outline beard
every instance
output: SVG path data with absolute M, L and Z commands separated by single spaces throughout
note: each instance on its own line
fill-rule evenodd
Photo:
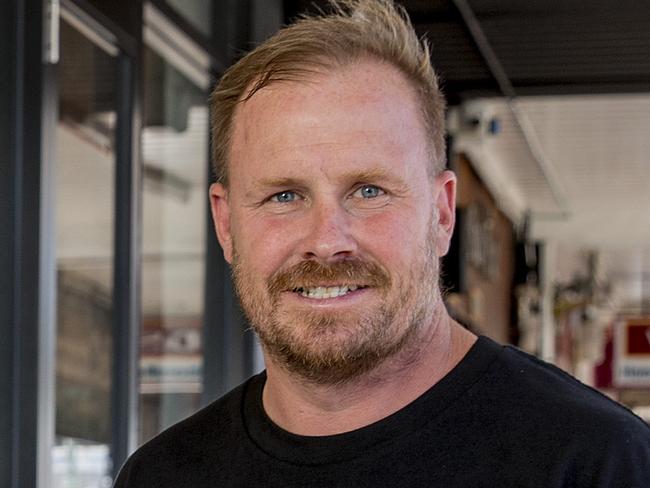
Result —
M 435 254 L 435 230 L 432 224 L 426 242 L 422 244 L 417 257 L 405 274 L 393 278 L 385 268 L 376 262 L 352 258 L 329 264 L 311 260 L 301 262 L 287 269 L 279 270 L 261 285 L 235 252 L 233 262 L 233 275 L 235 288 L 245 314 L 259 338 L 265 352 L 288 371 L 310 382 L 323 385 L 335 385 L 348 383 L 371 371 L 388 359 L 418 342 L 422 328 L 431 319 L 438 293 L 438 260 Z M 319 310 L 308 305 L 291 307 L 281 304 L 281 294 L 324 283 L 359 284 L 370 287 L 370 292 L 376 294 L 370 305 L 342 310 Z

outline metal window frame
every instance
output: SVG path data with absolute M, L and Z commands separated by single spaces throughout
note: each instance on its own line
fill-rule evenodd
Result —
M 3 104 L 1 139 L 5 149 L 0 156 L 0 192 L 3 201 L 0 210 L 0 267 L 3 271 L 0 281 L 0 369 L 2 373 L 0 412 L 0 485 L 12 488 L 32 488 L 42 479 L 43 451 L 39 439 L 47 424 L 42 403 L 44 396 L 42 376 L 45 364 L 39 353 L 44 335 L 42 328 L 40 300 L 44 280 L 41 276 L 41 157 L 42 143 L 41 139 L 44 68 L 41 63 L 42 49 L 43 3 L 39 0 L 17 0 L 13 2 L 4 2 L 0 7 L 4 53 L 8 62 L 0 78 L 0 98 Z
M 120 467 L 137 445 L 138 417 L 138 359 L 140 324 L 141 255 L 142 189 L 140 143 L 142 120 L 140 105 L 140 61 L 122 52 L 117 59 L 119 65 L 116 140 L 115 212 L 114 255 L 114 282 L 113 286 L 114 304 L 113 333 L 112 405 L 112 444 L 113 478 L 117 475 Z
M 113 296 L 113 341 L 111 379 L 111 449 L 112 469 L 114 477 L 123 462 L 136 446 L 137 422 L 137 351 L 139 334 L 139 274 L 140 182 L 139 135 L 140 131 L 139 88 L 139 50 L 129 37 L 101 14 L 85 4 L 70 0 L 61 0 L 61 16 L 94 44 L 115 58 L 118 69 L 117 81 L 115 85 L 117 118 L 115 152 Z M 49 336 L 42 341 L 40 354 L 46 357 L 43 368 L 50 372 L 50 378 L 44 384 L 50 385 L 52 397 L 43 403 L 51 418 L 51 423 L 38 439 L 38 446 L 48 454 L 54 444 L 55 428 L 54 421 L 55 405 L 54 401 L 56 329 L 56 265 L 53 215 L 43 212 L 42 223 L 44 229 L 41 254 L 43 275 L 47 281 L 42 288 L 41 298 L 43 322 L 48 324 Z M 43 124 L 44 146 L 50 149 L 54 146 L 58 109 L 58 95 L 55 67 L 46 69 L 44 84 L 47 88 L 42 112 L 47 118 Z M 55 166 L 53 151 L 43 152 L 42 164 L 48 171 L 43 173 L 43 198 L 49 202 L 44 208 L 53 209 Z M 51 477 L 50 466 L 42 462 L 44 476 Z M 38 482 L 39 487 L 48 486 L 47 477 Z

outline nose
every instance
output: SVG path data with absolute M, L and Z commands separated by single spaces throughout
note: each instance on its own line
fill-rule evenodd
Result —
M 358 246 L 353 234 L 354 229 L 351 217 L 340 203 L 329 202 L 320 202 L 313 205 L 309 213 L 308 231 L 302 242 L 302 253 L 303 259 L 316 259 L 325 263 L 332 262 L 357 254 Z

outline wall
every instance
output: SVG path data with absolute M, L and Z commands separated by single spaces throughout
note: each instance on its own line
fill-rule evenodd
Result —
M 456 155 L 454 163 L 458 178 L 458 189 L 457 204 L 459 215 L 458 229 L 455 238 L 460 240 L 459 260 L 459 289 L 448 298 L 452 311 L 462 321 L 478 332 L 486 335 L 500 342 L 510 342 L 512 322 L 511 314 L 512 300 L 512 288 L 514 269 L 514 232 L 512 224 L 498 208 L 494 199 L 472 168 L 469 160 L 464 154 Z

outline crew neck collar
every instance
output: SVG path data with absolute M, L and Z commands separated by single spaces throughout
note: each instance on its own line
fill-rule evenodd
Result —
M 388 444 L 421 428 L 427 423 L 432 421 L 482 376 L 503 347 L 484 336 L 480 336 L 459 363 L 444 377 L 412 402 L 396 412 L 374 423 L 349 432 L 327 436 L 304 436 L 291 433 L 281 428 L 269 418 L 263 408 L 262 397 L 263 388 L 266 380 L 266 373 L 262 372 L 250 380 L 244 392 L 242 413 L 246 432 L 254 443 L 269 456 L 294 464 L 313 465 L 335 463 L 354 458 L 368 452 L 370 448 L 377 449 L 383 444 Z

